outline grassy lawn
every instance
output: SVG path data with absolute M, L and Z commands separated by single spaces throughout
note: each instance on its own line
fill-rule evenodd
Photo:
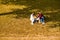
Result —
M 38 0 L 32 1 L 34 0 L 27 0 L 29 1 L 25 0 L 19 0 L 21 1 L 17 0 L 13 1 L 14 0 L 9 1 L 7 0 L 7 3 L 6 0 L 4 1 L 0 0 L 1 1 L 0 6 L 0 40 L 5 40 L 3 39 L 8 40 L 56 40 L 60 40 L 60 17 L 59 19 L 60 15 L 60 5 L 59 7 L 60 1 L 58 0 L 54 0 L 50 1 L 46 0 Z M 30 22 L 29 17 L 32 12 L 38 13 L 36 12 L 41 11 L 43 11 L 41 12 L 45 15 L 46 19 L 45 20 L 46 24 L 44 25 L 37 23 L 36 23 L 33 25 L 30 24 Z M 23 37 L 29 37 L 26 39 L 25 38 L 23 39 L 22 38 Z M 38 38 L 41 37 L 47 37 L 43 39 L 44 38 Z M 2 38 L 4 37 L 8 37 L 10 38 Z M 52 38 L 54 37 L 58 37 L 59 38 Z M 29 39 L 30 36 L 32 38 Z M 32 37 L 36 37 L 36 39 L 34 38 Z M 21 38 L 21 39 L 19 39 L 20 36 Z M 52 37 L 50 36 L 54 36 Z M 51 39 L 49 38 L 51 37 Z M 13 38 L 14 37 L 16 38 Z

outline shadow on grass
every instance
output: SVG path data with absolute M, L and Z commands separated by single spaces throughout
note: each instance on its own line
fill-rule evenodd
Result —
M 47 24 L 47 22 L 54 22 L 54 23 L 52 23 L 52 25 L 49 26 L 51 28 L 60 27 L 60 18 L 59 18 L 60 17 L 60 12 L 52 12 L 52 13 L 43 13 L 44 15 L 48 15 L 48 16 L 45 16 L 45 20 Z M 3 16 L 3 15 L 10 15 L 10 14 L 18 15 L 12 18 L 20 19 L 20 18 L 29 18 L 30 17 L 30 15 L 32 12 L 29 11 L 29 9 L 26 8 L 26 9 L 23 10 L 20 10 L 20 9 L 15 10 L 13 12 L 4 13 L 0 14 L 0 16 Z M 56 21 L 57 23 L 55 23 Z M 49 16 L 49 17 L 48 17 Z
M 53 22 L 52 25 L 50 25 L 51 28 L 60 27 L 60 12 L 52 12 L 52 13 L 46 13 L 46 15 L 48 15 L 48 16 L 46 16 L 46 19 L 45 20 L 46 22 Z M 49 17 L 48 17 L 49 16 Z
M 29 18 L 31 13 L 33 13 L 29 10 L 39 9 L 37 11 L 33 11 L 33 12 L 37 12 L 41 10 L 43 11 L 52 9 L 59 9 L 60 7 L 59 3 L 60 5 L 60 1 L 58 0 L 54 1 L 54 0 L 49 1 L 47 0 L 43 1 L 45 0 L 39 1 L 41 0 L 14 0 L 16 1 L 12 0 L 8 1 L 9 0 L 6 0 L 1 3 L 3 4 L 10 4 L 21 5 L 19 4 L 24 5 L 28 5 L 29 7 L 25 9 L 22 10 L 18 9 L 17 9 L 12 12 L 4 13 L 0 14 L 2 17 L 2 15 L 6 15 L 13 14 L 18 16 L 14 17 L 15 18 L 21 18 L 19 17 L 25 18 Z M 60 22 L 60 17 L 59 19 L 60 15 L 60 12 L 56 12 L 58 13 L 44 13 L 44 15 L 49 15 L 51 17 L 46 17 L 45 21 L 46 19 L 46 22 L 54 21 L 52 22 Z M 57 27 L 57 25 L 55 23 L 53 27 Z M 60 27 L 60 23 L 58 23 L 59 25 Z M 50 8 L 51 9 L 49 9 L 49 8 Z
M 31 12 L 26 9 L 23 10 L 17 9 L 11 12 L 1 13 L 0 16 L 8 15 L 13 14 L 13 15 L 17 15 L 17 16 L 13 18 L 21 18 L 19 17 L 24 18 L 28 18 L 30 16 Z

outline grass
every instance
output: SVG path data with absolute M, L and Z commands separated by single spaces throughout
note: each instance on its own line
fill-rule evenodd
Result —
M 20 0 L 22 1 L 17 0 L 16 2 L 13 1 L 9 2 L 11 1 L 7 2 L 6 1 L 6 0 L 4 1 L 6 2 L 2 1 L 2 3 L 0 5 L 0 40 L 60 40 L 59 36 L 60 38 L 60 17 L 59 19 L 60 15 L 60 10 L 59 6 L 60 8 L 59 4 L 59 0 L 54 0 L 50 1 L 46 0 L 41 0 L 43 1 L 37 0 L 39 1 L 35 0 L 36 1 L 31 0 L 25 1 L 27 0 Z M 45 19 L 46 24 L 44 25 L 37 23 L 36 23 L 33 25 L 30 24 L 30 22 L 29 17 L 32 12 L 38 13 L 36 12 L 41 11 L 42 11 L 46 18 Z M 23 38 L 25 37 L 29 37 L 27 39 Z M 41 37 L 47 37 L 45 38 L 39 38 Z M 5 38 L 6 37 L 8 38 Z M 36 38 L 33 38 L 34 37 Z M 32 39 L 29 39 L 30 38 Z

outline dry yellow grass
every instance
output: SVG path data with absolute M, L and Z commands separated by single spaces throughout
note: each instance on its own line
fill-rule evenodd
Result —
M 8 14 L 10 15 L 6 15 L 0 16 L 0 40 L 60 40 L 60 27 L 58 23 L 60 22 L 56 21 L 50 21 L 45 23 L 47 24 L 43 25 L 38 23 L 36 23 L 33 25 L 30 24 L 30 22 L 29 18 L 21 18 L 17 19 L 13 17 L 16 17 L 16 15 L 12 14 Z M 27 6 L 21 5 L 3 5 L 1 6 L 0 7 L 1 9 L 0 10 L 1 12 L 0 13 L 11 12 L 12 11 L 15 9 L 21 9 L 21 10 L 25 8 L 27 8 Z M 55 23 L 56 25 L 58 27 L 55 27 Z M 51 17 L 48 15 L 47 15 L 47 16 Z M 3 9 L 4 9 L 4 10 L 3 11 Z M 54 18 L 54 17 L 53 16 L 53 18 Z M 52 27 L 53 27 L 53 28 L 52 29 Z M 13 10 L 12 10 L 12 9 L 13 9 Z
M 57 24 L 57 22 L 48 22 L 44 25 L 37 23 L 36 23 L 33 25 L 30 24 L 30 20 L 27 18 L 25 18 L 21 19 L 23 18 L 16 19 L 12 17 L 9 15 L 10 16 L 7 15 L 5 16 L 0 16 L 0 40 L 60 40 L 60 30 L 59 32 L 60 28 L 59 27 L 53 28 L 49 28 L 49 26 L 53 24 Z
M 28 8 L 28 6 L 22 5 L 18 5 L 10 4 L 11 5 L 6 4 L 8 5 L 0 4 L 0 14 L 3 13 L 12 12 L 16 9 L 20 9 L 23 10 L 24 8 Z
M 37 37 L 39 36 L 35 37 L 1 37 L 0 39 L 3 40 L 60 40 L 60 38 L 59 37 L 55 37 L 51 36 L 49 37 L 41 36 Z

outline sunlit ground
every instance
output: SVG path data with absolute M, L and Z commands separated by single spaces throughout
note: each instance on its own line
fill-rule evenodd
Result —
M 59 17 L 60 17 L 60 9 L 46 8 L 46 10 L 43 10 L 36 8 L 34 9 L 32 8 L 32 9 L 29 9 L 30 6 L 27 5 L 15 5 L 15 4 L 0 4 L 0 40 L 60 40 L 60 18 Z M 36 13 L 40 10 L 44 13 L 44 15 L 47 18 L 45 19 L 45 25 L 42 25 L 41 23 L 36 23 L 33 25 L 30 24 L 29 16 L 30 16 L 30 14 L 21 14 L 21 13 L 30 13 L 30 12 L 36 12 Z M 24 15 L 24 18 L 22 17 Z M 25 16 L 28 16 L 27 18 Z M 51 9 L 53 9 L 52 11 Z M 22 16 L 21 16 L 22 15 Z

